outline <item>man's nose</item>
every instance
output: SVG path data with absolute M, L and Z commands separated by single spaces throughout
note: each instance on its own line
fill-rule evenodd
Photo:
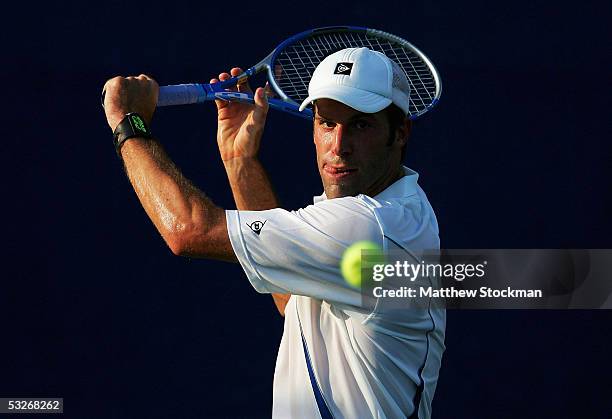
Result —
M 339 124 L 336 125 L 335 136 L 334 141 L 332 147 L 332 151 L 335 155 L 342 156 L 352 153 L 352 147 L 351 143 L 346 127 Z

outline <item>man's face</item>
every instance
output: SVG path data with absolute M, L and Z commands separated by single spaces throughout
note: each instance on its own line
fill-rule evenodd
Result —
M 339 102 L 329 99 L 320 99 L 316 101 L 314 125 L 314 141 L 316 148 L 318 167 L 327 199 L 356 195 L 361 193 L 373 196 L 379 193 L 397 178 L 402 146 L 406 140 L 400 139 L 390 142 L 391 135 L 387 116 L 384 111 L 373 114 L 362 113 Z

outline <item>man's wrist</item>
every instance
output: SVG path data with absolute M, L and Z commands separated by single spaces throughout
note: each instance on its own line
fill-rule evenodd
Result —
M 240 156 L 229 158 L 223 160 L 224 164 L 238 164 L 247 163 L 247 164 L 254 161 L 258 161 L 259 159 L 257 155 L 252 155 L 254 156 Z
M 246 167 L 254 165 L 261 166 L 261 162 L 257 156 L 250 156 L 246 157 L 236 157 L 222 161 L 226 170 L 237 170 Z
M 117 154 L 121 155 L 120 151 L 124 143 L 128 140 L 134 138 L 146 139 L 148 140 L 153 138 L 150 130 L 143 117 L 134 112 L 132 112 L 125 115 L 125 116 L 117 126 L 113 133 L 113 139 Z

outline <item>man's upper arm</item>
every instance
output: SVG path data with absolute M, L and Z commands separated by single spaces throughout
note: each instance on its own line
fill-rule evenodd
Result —
M 383 236 L 372 210 L 358 198 L 349 197 L 326 201 L 294 212 L 277 209 L 262 211 L 226 211 L 230 239 L 236 255 L 253 286 L 258 292 L 304 295 L 320 299 L 358 306 L 362 303 L 361 293 L 346 283 L 341 276 L 339 266 L 341 257 L 345 249 L 354 242 L 361 240 L 371 240 L 382 244 Z

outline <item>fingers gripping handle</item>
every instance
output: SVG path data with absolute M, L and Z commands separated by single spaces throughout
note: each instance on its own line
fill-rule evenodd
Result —
M 192 104 L 204 102 L 206 99 L 206 90 L 202 84 L 183 84 L 179 85 L 164 86 L 160 87 L 157 106 L 168 106 Z

